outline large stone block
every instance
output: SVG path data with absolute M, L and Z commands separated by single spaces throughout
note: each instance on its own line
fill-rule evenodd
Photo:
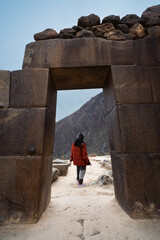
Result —
M 122 153 L 144 153 L 151 152 L 156 153 L 160 151 L 160 104 L 126 104 L 122 105 L 118 105 L 118 113 L 119 121 L 122 143 L 122 152 L 117 151 L 117 152 Z
M 97 66 L 104 65 L 108 65 L 108 46 L 107 41 L 103 39 L 84 38 L 82 39 L 59 39 L 40 41 L 34 42 L 27 45 L 26 46 L 23 64 L 23 68 L 29 68 L 27 67 L 36 68 L 51 68 L 68 67 Z
M 53 82 L 55 83 L 55 86 L 57 90 L 77 89 L 99 88 L 103 88 L 104 84 L 108 74 L 109 68 L 110 67 L 105 66 L 101 67 L 87 67 L 67 68 L 55 68 L 51 70 Z
M 160 67 L 152 67 L 150 68 L 149 69 L 150 73 L 150 77 L 152 89 L 153 97 L 153 102 L 160 102 Z
M 125 41 L 121 42 L 115 41 L 108 41 L 104 39 L 100 38 L 84 38 L 80 39 L 55 39 L 51 40 L 39 41 L 31 43 L 26 46 L 25 54 L 23 64 L 23 68 L 48 68 L 79 67 L 102 66 L 108 66 L 112 64 L 117 65 L 115 64 L 127 65 L 134 64 L 134 45 L 133 41 Z
M 10 71 L 4 71 L 0 70 L 0 108 L 6 107 L 5 108 L 9 107 L 9 100 L 10 84 Z
M 35 109 L 36 108 L 26 109 L 16 109 L 12 108 L 14 109 L 1 109 L 0 112 L 0 156 L 10 156 L 19 155 L 23 156 L 33 154 L 40 156 L 43 154 L 43 139 L 45 123 L 45 118 L 46 110 L 45 108 L 41 108 Z
M 135 66 L 111 66 L 111 67 L 113 86 L 116 98 L 116 102 L 121 104 L 124 103 L 151 103 L 152 101 L 152 95 L 150 79 L 149 70 L 147 67 Z
M 52 165 L 53 167 L 58 169 L 60 171 L 59 176 L 66 176 L 68 172 L 68 167 L 69 167 L 68 163 L 53 163 Z
M 54 84 L 51 80 L 48 69 L 25 69 L 27 70 L 14 71 L 12 72 L 11 77 L 11 89 L 10 102 L 10 106 L 16 108 L 43 107 L 49 106 L 48 107 L 53 111 L 51 112 L 55 112 L 56 97 L 56 93 L 55 89 Z
M 116 107 L 114 107 L 112 111 L 107 115 L 107 127 L 108 137 L 109 141 L 110 149 L 115 151 L 117 152 L 121 152 L 123 151 L 122 146 L 123 148 L 122 143 L 120 127 L 119 118 L 117 109 L 117 105 Z
M 111 72 L 110 71 L 105 82 L 103 90 L 104 97 L 104 101 L 106 110 L 106 114 L 110 114 L 109 113 L 116 105 L 116 101 L 114 89 L 113 84 Z
M 22 157 L 18 156 L 12 157 L 1 156 L 0 159 L 0 213 L 1 211 L 0 218 L 0 222 L 19 222 L 32 223 L 37 222 L 38 211 L 37 213 L 39 199 L 39 195 L 41 171 L 41 157 L 30 157 L 26 156 L 26 157 L 22 156 Z
M 109 55 L 109 65 L 130 65 L 134 64 L 134 41 L 132 40 L 128 40 L 130 41 L 108 41 Z
M 114 179 L 115 193 L 117 199 L 122 208 L 133 218 L 160 218 L 160 158 L 160 153 L 154 153 L 156 154 L 151 153 L 145 154 L 146 153 L 136 154 L 117 154 L 114 152 L 111 153 L 112 161 L 113 175 Z
M 41 216 L 42 214 L 45 210 L 49 204 L 50 203 L 51 193 L 51 189 L 52 171 L 52 156 L 48 156 L 50 157 L 44 157 L 42 158 L 41 167 L 41 174 L 40 183 L 39 200 L 38 213 L 38 217 L 37 221 Z
M 136 65 L 145 66 L 159 66 L 160 64 L 160 38 L 158 37 L 154 37 L 156 38 L 147 38 L 135 40 L 135 63 Z
M 55 115 L 53 115 L 53 113 L 48 109 L 46 109 L 45 122 L 44 132 L 44 136 L 43 141 L 44 141 L 43 146 L 43 156 L 51 156 L 53 154 L 54 144 L 55 128 Z

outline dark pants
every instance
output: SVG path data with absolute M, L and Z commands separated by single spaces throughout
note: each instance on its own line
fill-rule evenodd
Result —
M 86 166 L 77 166 L 77 182 L 78 180 L 80 185 L 81 184 L 83 183 L 83 179 L 86 171 Z

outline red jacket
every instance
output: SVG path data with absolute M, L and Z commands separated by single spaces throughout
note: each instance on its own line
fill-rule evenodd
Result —
M 89 161 L 88 154 L 87 156 L 87 151 L 85 143 L 83 143 L 82 142 L 81 147 L 78 147 L 73 144 L 75 143 L 72 143 L 71 152 L 71 160 L 73 160 L 73 164 L 77 166 L 84 166 L 88 165 Z

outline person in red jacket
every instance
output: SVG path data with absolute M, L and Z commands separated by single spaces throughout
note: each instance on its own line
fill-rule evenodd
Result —
M 84 135 L 82 133 L 78 133 L 78 134 L 75 140 L 72 144 L 71 151 L 71 161 L 73 161 L 73 164 L 77 166 L 77 180 L 79 184 L 79 185 L 83 185 L 83 180 L 86 170 L 86 166 L 91 164 L 88 157 L 87 152 L 86 145 L 83 140 L 84 140 Z

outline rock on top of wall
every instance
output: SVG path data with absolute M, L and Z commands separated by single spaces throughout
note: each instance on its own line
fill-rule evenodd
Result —
M 128 14 L 120 19 L 120 17 L 115 15 L 111 15 L 104 17 L 101 24 L 100 17 L 94 14 L 91 14 L 87 16 L 83 16 L 79 18 L 77 26 L 73 26 L 72 28 L 66 28 L 61 30 L 59 34 L 53 29 L 47 29 L 42 32 L 34 34 L 34 38 L 36 41 L 41 40 L 51 39 L 58 38 L 63 39 L 84 38 L 88 38 L 96 37 L 105 39 L 110 40 L 114 40 L 121 41 L 141 38 L 153 36 L 151 37 L 160 37 L 160 32 L 159 28 L 160 24 L 160 3 L 159 5 L 153 6 L 148 8 L 143 12 L 141 18 L 135 14 Z
M 102 24 L 105 23 L 109 22 L 115 24 L 120 24 L 121 23 L 120 18 L 119 16 L 111 15 L 108 16 L 104 18 L 103 17 Z
M 137 23 L 138 23 L 142 22 L 141 18 L 135 14 L 128 14 L 122 18 L 121 21 L 122 23 L 128 25 L 130 27 Z
M 88 27 L 92 27 L 92 26 L 100 24 L 100 20 L 99 16 L 98 16 L 94 14 L 91 14 L 87 16 L 83 16 L 78 19 L 78 26 L 85 27 L 83 28 Z
M 147 22 L 152 19 L 155 18 L 160 17 L 160 4 L 158 5 L 154 5 L 156 6 L 149 7 L 142 13 L 141 18 L 146 22 Z
M 35 34 L 34 37 L 34 38 L 36 41 L 39 40 L 51 39 L 58 38 L 59 35 L 58 34 L 54 29 L 47 29 L 43 31 Z

